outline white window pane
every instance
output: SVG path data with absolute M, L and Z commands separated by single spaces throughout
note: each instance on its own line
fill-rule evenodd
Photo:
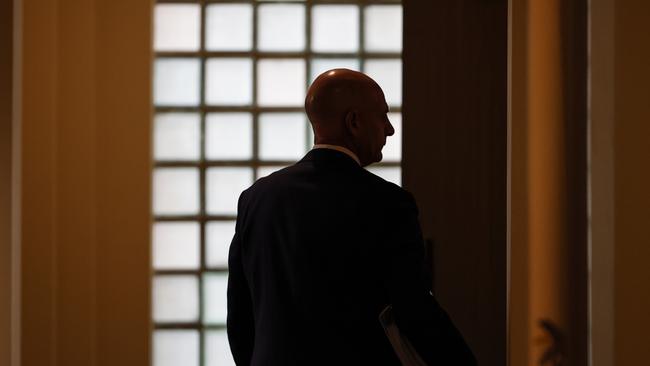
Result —
M 153 198 L 154 214 L 159 215 L 182 214 L 196 214 L 199 208 L 198 179 L 199 177 L 198 170 L 194 168 L 156 168 L 154 171 L 153 184 Z
M 359 71 L 360 69 L 360 64 L 358 59 L 350 58 L 342 59 L 319 58 L 311 60 L 311 77 L 310 82 L 312 82 L 322 73 L 329 70 L 337 68 L 344 68 L 352 70 Z
M 199 246 L 199 224 L 195 222 L 158 222 L 153 225 L 152 239 L 153 245 L 153 265 L 155 269 L 199 269 L 199 264 L 200 253 Z
M 296 59 L 265 59 L 258 62 L 258 104 L 265 106 L 302 106 L 304 103 L 305 91 L 305 64 L 304 60 Z
M 155 330 L 153 340 L 153 366 L 199 366 L 199 336 L 198 331 L 192 330 Z
M 401 186 L 401 167 L 380 167 L 376 166 L 374 167 L 368 167 L 367 170 L 390 182 L 394 183 Z
M 310 148 L 311 149 L 315 143 L 315 140 L 313 128 L 310 123 L 310 125 L 308 129 L 308 140 Z
M 252 158 L 252 115 L 249 113 L 212 113 L 207 115 L 206 120 L 206 158 L 216 160 L 244 160 Z
M 401 161 L 402 139 L 402 119 L 400 113 L 389 113 L 388 117 L 391 123 L 394 128 L 395 132 L 393 136 L 388 136 L 386 143 L 382 151 L 384 161 Z
M 194 322 L 198 320 L 198 301 L 199 297 L 198 286 L 198 277 L 189 275 L 180 275 L 166 276 L 155 276 L 153 282 L 153 320 L 160 323 L 165 322 Z
M 199 90 L 200 68 L 199 60 L 190 58 L 159 58 L 155 61 L 154 74 L 154 103 L 159 106 L 194 106 L 199 104 Z
M 287 166 L 265 166 L 263 167 L 259 167 L 257 170 L 257 177 L 258 179 L 269 175 L 273 173 L 286 167 Z
M 258 48 L 263 51 L 299 51 L 304 50 L 305 42 L 305 10 L 304 5 L 290 4 L 266 4 L 258 6 Z
M 154 27 L 154 49 L 157 51 L 195 51 L 199 49 L 200 39 L 200 8 L 198 4 L 158 4 L 155 6 Z
M 206 250 L 206 265 L 211 268 L 226 268 L 228 264 L 228 255 L 231 242 L 235 233 L 235 221 L 216 221 L 207 223 L 206 230 L 207 247 Z
M 305 154 L 306 146 L 306 119 L 303 113 L 264 113 L 259 116 L 259 123 L 260 141 L 259 154 L 261 159 L 266 160 L 297 160 Z
M 226 330 L 210 330 L 205 332 L 204 340 L 205 344 L 204 351 L 205 366 L 235 366 L 235 364 L 232 356 Z
M 359 8 L 355 5 L 317 5 L 312 8 L 312 37 L 311 42 L 312 50 L 318 52 L 356 52 L 359 47 Z
M 402 101 L 402 67 L 401 60 L 397 59 L 385 59 L 381 60 L 366 60 L 364 67 L 364 72 L 375 80 L 380 86 L 384 92 L 387 103 L 391 106 L 400 106 Z
M 206 13 L 206 49 L 210 50 L 225 51 L 249 51 L 252 47 L 252 25 L 253 13 L 252 6 L 248 4 L 214 4 L 207 6 Z
M 200 116 L 196 113 L 160 113 L 155 116 L 154 129 L 154 156 L 156 160 L 198 160 L 200 153 Z
M 206 274 L 203 278 L 203 291 L 204 301 L 203 305 L 204 313 L 204 322 L 210 324 L 226 324 L 227 308 L 227 286 L 228 276 L 224 273 L 213 273 L 211 274 Z
M 237 204 L 239 196 L 243 190 L 249 187 L 252 183 L 253 178 L 252 169 L 243 167 L 224 167 L 222 168 L 211 168 L 207 170 L 207 210 L 210 214 L 233 215 L 237 214 Z
M 206 94 L 206 103 L 216 105 L 249 105 L 252 101 L 252 60 L 248 58 L 213 58 L 206 61 L 206 78 L 205 82 Z
M 366 7 L 364 12 L 365 18 L 364 20 L 365 24 L 364 33 L 366 50 L 376 52 L 401 52 L 402 48 L 402 5 L 373 5 Z

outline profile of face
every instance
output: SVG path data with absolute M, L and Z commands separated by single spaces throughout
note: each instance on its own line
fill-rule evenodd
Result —
M 378 84 L 372 79 L 363 73 L 346 69 L 333 69 L 320 74 L 309 88 L 305 102 L 305 109 L 314 130 L 316 144 L 332 144 L 346 147 L 355 153 L 358 157 L 363 167 L 382 160 L 382 149 L 386 142 L 388 136 L 392 136 L 395 131 L 388 117 L 389 110 L 383 92 Z
M 351 110 L 346 114 L 345 121 L 346 128 L 351 137 L 353 144 L 356 148 L 355 152 L 358 156 L 363 166 L 381 161 L 383 157 L 382 150 L 386 143 L 387 137 L 393 135 L 395 131 L 388 117 L 389 109 L 382 91 L 379 86 L 375 84 L 375 87 L 369 90 L 368 93 L 363 95 L 366 99 L 366 102 Z

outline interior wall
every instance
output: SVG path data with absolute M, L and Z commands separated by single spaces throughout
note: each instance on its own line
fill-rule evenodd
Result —
M 11 365 L 11 345 L 12 313 L 11 309 L 12 303 L 12 268 L 11 261 L 12 255 L 11 242 L 11 194 L 12 120 L 12 84 L 13 10 L 13 1 L 2 1 L 0 5 L 0 365 Z
M 151 298 L 152 267 L 151 262 L 152 154 L 152 125 L 153 25 L 153 0 L 95 0 L 95 23 L 96 127 L 95 133 L 97 198 L 96 205 L 97 239 L 96 306 L 96 347 L 98 366 L 145 366 L 151 364 L 151 335 L 152 331 Z
M 420 210 L 420 218 L 424 236 L 434 242 L 434 294 L 461 331 L 477 357 L 479 364 L 501 366 L 506 363 L 506 285 L 507 101 L 507 76 L 508 4 L 507 0 L 485 1 L 481 0 L 427 1 L 404 1 L 404 28 L 403 177 L 404 187 L 413 192 Z
M 650 48 L 650 2 L 637 0 L 617 0 L 615 4 L 615 49 L 614 72 L 615 77 L 614 134 L 614 240 L 615 296 L 614 305 L 615 317 L 614 364 L 619 365 L 629 365 L 645 363 L 648 359 L 647 350 L 648 331 L 650 323 L 650 267 L 647 262 L 650 257 L 650 237 L 647 232 L 650 221 L 650 171 L 648 167 L 650 156 L 650 110 L 648 106 L 650 99 Z
M 646 347 L 647 331 L 650 327 L 650 269 L 646 262 L 650 255 L 650 241 L 647 234 L 647 225 L 650 220 L 650 173 L 646 167 L 650 152 L 648 141 L 650 113 L 646 105 L 650 99 L 650 71 L 647 66 L 650 62 L 650 49 L 646 46 L 650 37 L 650 6 L 647 2 L 630 0 L 591 0 L 591 76 L 591 128 L 590 132 L 591 186 L 591 263 L 592 267 L 591 286 L 592 358 L 594 366 L 604 366 L 641 364 L 647 361 Z
M 151 142 L 151 45 L 152 5 L 151 1 L 107 0 L 74 0 L 64 1 L 20 0 L 15 3 L 18 8 L 16 52 L 21 61 L 16 71 L 16 119 L 20 132 L 14 140 L 18 170 L 18 188 L 15 192 L 20 250 L 20 364 L 26 366 L 149 365 L 150 358 L 151 316 L 150 312 Z

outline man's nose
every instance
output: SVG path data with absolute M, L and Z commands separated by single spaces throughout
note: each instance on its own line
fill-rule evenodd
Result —
M 391 121 L 387 121 L 387 129 L 386 134 L 387 136 L 391 136 L 394 135 L 395 131 L 394 127 L 393 126 L 390 122 Z

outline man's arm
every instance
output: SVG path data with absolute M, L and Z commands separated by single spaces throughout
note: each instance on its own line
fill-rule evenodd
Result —
M 401 196 L 390 205 L 386 225 L 388 229 L 386 245 L 387 267 L 388 271 L 385 281 L 392 305 L 396 322 L 401 331 L 410 341 L 425 361 L 432 365 L 476 365 L 476 360 L 461 335 L 445 312 L 430 293 L 430 280 L 424 270 L 424 248 L 416 203 L 411 194 L 401 190 Z
M 239 200 L 237 220 L 235 234 L 230 246 L 228 263 L 229 269 L 227 296 L 227 330 L 230 347 L 234 360 L 237 365 L 250 365 L 254 343 L 254 317 L 250 292 L 244 273 L 242 262 L 242 242 L 241 227 L 240 223 L 243 217 L 242 202 L 243 193 Z

